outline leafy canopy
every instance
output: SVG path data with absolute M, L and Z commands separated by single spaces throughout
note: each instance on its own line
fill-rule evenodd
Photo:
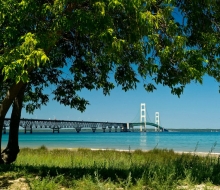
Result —
M 158 83 L 170 87 L 173 94 L 180 95 L 186 85 L 192 81 L 202 83 L 203 75 L 208 74 L 220 81 L 219 72 L 219 7 L 215 5 L 215 1 L 161 0 L 135 0 L 129 1 L 123 0 L 0 0 L 0 86 L 2 90 L 0 97 L 4 97 L 7 90 L 12 84 L 22 81 L 28 84 L 25 101 L 31 103 L 26 107 L 29 112 L 40 107 L 39 101 L 44 103 L 48 102 L 48 95 L 44 94 L 44 89 L 53 84 L 54 99 L 63 104 L 83 111 L 88 103 L 84 98 L 79 96 L 78 92 L 85 88 L 89 90 L 96 89 L 103 89 L 103 94 L 108 94 L 117 84 L 125 91 L 135 88 L 138 82 L 143 81 L 146 91 L 153 91 Z M 175 15 L 176 11 L 184 22 L 179 22 Z M 115 79 L 114 83 L 111 76 Z

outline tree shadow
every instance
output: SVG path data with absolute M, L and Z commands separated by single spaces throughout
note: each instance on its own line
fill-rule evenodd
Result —
M 104 180 L 109 178 L 114 181 L 117 181 L 118 178 L 125 179 L 128 177 L 129 173 L 133 173 L 131 174 L 137 178 L 141 178 L 146 169 L 142 168 L 134 168 L 122 169 L 108 168 L 93 166 L 88 168 L 82 167 L 84 166 L 69 168 L 71 167 L 59 167 L 51 166 L 51 167 L 43 165 L 39 166 L 27 165 L 22 166 L 18 166 L 11 164 L 13 165 L 4 165 L 0 166 L 1 171 L 4 172 L 17 172 L 21 174 L 21 176 L 23 171 L 25 174 L 23 172 L 23 175 L 30 175 L 28 174 L 35 176 L 44 177 L 48 176 L 53 177 L 60 175 L 62 175 L 67 178 L 69 178 L 80 179 L 87 175 L 94 176 L 98 171 L 99 176 L 101 176 Z

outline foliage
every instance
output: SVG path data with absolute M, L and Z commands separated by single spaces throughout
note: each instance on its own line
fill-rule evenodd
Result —
M 92 151 L 88 149 L 68 150 L 49 150 L 43 146 L 42 148 L 36 149 L 22 149 L 16 162 L 12 165 L 1 165 L 1 176 L 5 171 L 15 178 L 23 176 L 29 181 L 29 185 L 34 189 L 42 187 L 49 189 L 58 189 L 62 187 L 73 189 L 106 189 L 110 188 L 139 189 L 175 189 L 180 188 L 181 185 L 193 186 L 197 184 L 212 184 L 219 185 L 219 159 L 208 155 L 204 157 L 200 157 L 192 154 L 177 154 L 170 150 L 161 150 L 155 149 L 148 152 L 142 152 L 140 149 L 133 152 L 122 152 L 111 150 L 106 150 Z
M 198 59 L 201 61 L 200 67 L 205 68 L 204 72 L 213 77 L 219 82 L 220 81 L 219 72 L 219 59 L 220 55 L 219 32 L 220 31 L 219 24 L 219 12 L 220 10 L 218 5 L 217 7 L 217 1 L 193 1 L 191 2 L 183 0 L 183 1 L 177 0 L 177 6 L 182 14 L 183 18 L 181 23 L 184 27 L 183 31 L 187 38 L 187 45 L 190 49 L 192 57 L 191 55 L 190 63 L 195 64 Z
M 142 80 L 147 91 L 152 91 L 156 88 L 156 84 L 162 84 L 170 87 L 172 93 L 179 95 L 183 92 L 185 85 L 193 81 L 202 83 L 203 76 L 207 73 L 219 80 L 218 71 L 218 8 L 214 2 L 204 2 L 194 1 L 188 5 L 188 1 L 150 1 L 146 2 L 141 0 L 133 1 L 120 0 L 90 1 L 64 0 L 46 1 L 42 0 L 32 1 L 7 1 L 1 0 L 0 17 L 0 68 L 1 72 L 0 78 L 3 91 L 1 92 L 0 97 L 4 97 L 8 88 L 15 82 L 21 81 L 31 83 L 26 91 L 31 93 L 27 96 L 26 101 L 33 101 L 34 105 L 28 104 L 27 110 L 31 112 L 41 104 L 48 102 L 48 95 L 43 95 L 43 90 L 50 85 L 54 86 L 54 99 L 63 104 L 83 111 L 88 101 L 79 96 L 78 92 L 85 88 L 89 90 L 102 88 L 104 95 L 108 94 L 116 85 L 120 85 L 124 91 L 135 88 L 137 83 Z M 180 17 L 187 21 L 180 22 L 175 15 L 176 10 Z M 37 87 L 34 81 L 39 81 L 42 87 Z M 44 71 L 52 71 L 47 75 Z M 207 26 L 205 30 L 201 26 Z M 201 9 L 197 9 L 197 4 Z M 12 12 L 7 10 L 16 10 Z

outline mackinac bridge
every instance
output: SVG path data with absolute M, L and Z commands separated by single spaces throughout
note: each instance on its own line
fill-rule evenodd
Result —
M 19 125 L 21 129 L 23 129 L 24 133 L 33 133 L 34 129 L 48 129 L 52 131 L 53 133 L 57 132 L 57 133 L 61 132 L 62 129 L 73 129 L 78 133 L 83 129 L 88 129 L 94 132 L 99 129 L 103 131 L 104 132 L 134 132 L 135 128 L 137 129 L 138 128 L 140 132 L 146 132 L 148 126 L 154 127 L 155 131 L 158 132 L 168 132 L 168 130 L 160 125 L 160 117 L 159 112 L 155 112 L 155 121 L 153 122 L 148 122 L 147 119 L 146 104 L 141 102 L 140 107 L 140 112 L 138 121 L 126 122 L 113 122 L 105 121 L 107 122 L 89 121 L 83 121 L 59 120 L 53 119 L 55 120 L 49 119 L 50 120 L 40 119 L 26 119 L 24 118 L 20 119 L 20 123 Z M 8 128 L 9 130 L 10 122 L 11 118 L 5 118 L 4 120 L 3 133 L 6 134 L 7 130 Z

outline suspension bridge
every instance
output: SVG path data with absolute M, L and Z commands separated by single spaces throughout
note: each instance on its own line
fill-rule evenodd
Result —
M 147 115 L 148 115 L 147 113 L 146 105 L 145 103 L 141 103 L 140 106 L 140 112 L 139 114 L 140 116 L 139 120 L 141 122 L 137 122 L 138 119 L 136 118 L 131 122 L 129 124 L 129 129 L 133 131 L 134 131 L 134 127 L 140 127 L 140 131 L 142 132 L 146 132 L 147 126 L 147 125 L 149 126 L 153 126 L 155 129 L 155 131 L 160 132 L 167 132 L 169 131 L 161 126 L 160 125 L 160 119 L 159 112 L 155 112 L 155 120 L 154 124 L 153 122 L 147 122 Z M 148 118 L 150 121 L 149 117 L 149 115 Z
M 134 131 L 134 127 L 140 127 L 140 131 L 142 132 L 146 132 L 147 127 L 145 126 L 149 125 L 155 127 L 155 131 L 169 131 L 160 126 L 160 123 L 159 112 L 155 112 L 155 123 L 149 122 L 147 122 L 146 115 L 146 107 L 145 103 L 141 103 L 140 112 L 140 122 L 121 123 L 119 122 L 105 122 L 83 121 L 76 121 L 58 120 L 54 120 L 32 119 L 20 119 L 20 123 L 19 126 L 24 129 L 24 133 L 30 132 L 31 134 L 33 131 L 33 129 L 51 129 L 53 133 L 58 132 L 59 133 L 61 129 L 75 129 L 78 134 L 83 128 L 86 129 L 91 129 L 93 133 L 94 131 L 95 133 L 96 129 L 100 129 L 104 132 L 109 131 L 107 132 L 112 132 L 112 131 L 116 132 L 120 131 L 121 132 L 130 132 Z M 10 118 L 5 118 L 4 121 L 3 133 L 5 134 L 6 133 L 6 129 L 9 128 L 10 124 Z

